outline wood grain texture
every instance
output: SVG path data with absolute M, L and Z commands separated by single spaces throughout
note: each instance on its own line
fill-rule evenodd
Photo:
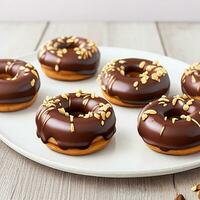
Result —
M 176 192 L 184 194 L 189 200 L 196 199 L 194 194 L 190 191 L 191 185 L 200 181 L 200 173 L 199 169 L 193 170 L 179 174 L 159 177 L 145 178 L 111 179 L 90 177 L 71 174 L 62 172 L 42 166 L 23 157 L 16 153 L 1 142 L 0 145 L 0 157 L 1 161 L 0 174 L 0 199 L 47 199 L 70 200 L 74 199 L 89 200 L 100 200 L 104 199 L 115 200 L 155 200 L 159 199 L 166 200 L 174 199 Z M 100 45 L 107 45 L 151 51 L 162 54 L 166 53 L 171 56 L 189 62 L 200 59 L 197 53 L 190 53 L 199 49 L 198 45 L 199 41 L 198 37 L 200 30 L 200 25 L 196 23 L 189 24 L 187 23 L 160 23 L 156 25 L 155 23 L 66 23 L 32 23 L 28 24 L 24 23 L 10 24 L 5 23 L 0 25 L 1 41 L 4 45 L 1 50 L 5 48 L 3 55 L 7 56 L 23 54 L 33 50 L 49 39 L 64 35 L 77 35 L 90 38 L 96 41 Z M 23 40 L 24 44 L 19 48 L 19 43 Z M 12 42 L 5 42 L 8 37 Z M 7 33 L 8 30 L 12 30 L 12 34 Z M 192 49 L 190 52 L 186 48 Z
M 158 27 L 159 27 L 163 42 L 168 55 L 184 61 L 190 63 L 199 62 L 200 60 L 200 34 L 199 36 L 200 30 L 200 23 L 159 23 Z
M 189 63 L 198 62 L 200 62 L 200 27 L 200 23 L 159 23 L 158 26 L 160 32 L 164 47 L 165 48 L 168 55 L 179 59 Z M 191 186 L 194 184 L 200 183 L 200 169 L 194 169 L 196 170 L 191 170 L 186 172 L 180 173 L 174 175 L 174 180 L 175 188 L 178 193 L 183 193 L 188 200 L 198 199 L 195 193 L 191 192 Z
M 94 23 L 55 23 L 51 23 L 48 28 L 47 34 L 44 35 L 42 42 L 43 43 L 53 38 L 65 35 L 71 35 L 82 36 L 94 40 L 98 45 L 111 46 L 121 47 L 128 48 L 132 48 L 140 50 L 151 51 L 157 53 L 163 54 L 163 50 L 157 30 L 155 23 Z
M 42 41 L 41 44 L 45 43 L 47 41 L 60 36 L 68 36 L 72 35 L 84 37 L 89 38 L 95 41 L 98 45 L 102 45 L 106 43 L 108 35 L 107 34 L 107 24 L 105 23 L 50 23 L 47 32 L 44 36 Z
M 42 33 L 47 23 L 33 23 L 29 24 L 25 23 L 0 23 L 0 42 L 1 46 L 0 49 L 0 58 L 11 58 L 34 51 Z M 27 159 L 17 154 L 0 141 L 0 157 L 1 161 L 0 174 L 0 181 L 1 185 L 0 190 L 0 199 L 11 199 L 15 193 L 16 186 L 18 185 L 19 178 L 22 173 L 21 168 L 23 164 Z
M 96 200 L 107 199 L 127 199 L 125 200 L 134 199 L 160 199 L 161 197 L 164 199 L 173 199 L 175 192 L 173 186 L 172 176 L 159 177 L 153 178 L 122 179 L 110 179 L 81 176 L 64 173 L 60 187 L 66 189 L 61 191 L 61 199 L 92 199 Z M 90 24 L 80 23 L 73 24 L 67 23 L 50 23 L 50 24 L 43 38 L 42 43 L 52 38 L 64 35 L 79 35 L 90 38 L 97 42 L 100 45 L 106 45 L 145 50 L 151 51 L 163 54 L 163 50 L 156 27 L 154 23 L 128 23 L 124 24 L 120 23 L 99 23 L 95 24 L 89 23 Z M 55 188 L 55 192 L 58 193 L 58 192 Z
M 120 47 L 131 48 L 140 50 L 149 51 L 161 54 L 165 53 L 163 51 L 163 50 L 157 30 L 155 23 L 110 23 L 107 28 L 108 38 L 107 44 L 110 46 L 115 46 Z
M 46 23 L 1 23 L 0 26 L 0 52 L 0 56 L 1 58 L 10 57 L 17 57 L 20 55 L 28 54 L 28 53 L 32 52 L 35 48 L 44 29 L 45 29 Z

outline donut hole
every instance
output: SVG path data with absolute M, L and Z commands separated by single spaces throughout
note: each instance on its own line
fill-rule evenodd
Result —
M 58 45 L 58 48 L 61 49 L 72 49 L 78 46 L 74 43 L 62 43 Z
M 164 117 L 167 117 L 167 119 L 178 118 L 176 119 L 181 119 L 181 117 L 179 116 L 184 115 L 189 115 L 189 113 L 183 110 L 175 109 L 171 109 L 173 110 L 169 110 L 164 113 Z
M 89 112 L 84 109 L 80 107 L 75 108 L 77 109 L 73 108 L 66 109 L 64 110 L 70 114 L 68 115 L 71 115 L 75 117 L 78 117 L 80 115 L 84 115 L 88 113 Z
M 144 71 L 141 69 L 131 67 L 127 67 L 125 70 L 125 74 L 126 76 L 134 78 L 139 77 L 139 75 Z
M 3 80 L 9 80 L 13 78 L 13 76 L 11 74 L 7 73 L 0 73 L 0 79 Z

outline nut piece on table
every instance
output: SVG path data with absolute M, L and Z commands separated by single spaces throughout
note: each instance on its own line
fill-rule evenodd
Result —
M 178 194 L 176 198 L 174 199 L 177 200 L 185 200 L 184 196 L 182 194 Z
M 195 185 L 190 189 L 194 192 L 200 191 L 200 184 L 196 184 L 198 185 Z

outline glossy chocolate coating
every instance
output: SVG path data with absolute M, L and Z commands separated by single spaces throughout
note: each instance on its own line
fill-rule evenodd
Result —
M 41 64 L 47 66 L 51 69 L 55 71 L 69 71 L 74 72 L 85 75 L 95 74 L 97 70 L 99 64 L 100 58 L 100 53 L 94 42 L 91 41 L 87 39 L 78 37 L 74 37 L 70 36 L 72 37 L 67 37 L 57 38 L 47 43 L 40 51 L 38 56 Z M 56 68 L 57 65 L 57 70 Z
M 182 76 L 181 81 L 181 85 L 183 93 L 184 93 L 192 97 L 199 97 L 200 95 L 200 63 L 196 63 L 192 65 L 187 69 L 186 69 Z
M 140 135 L 146 143 L 157 147 L 164 151 L 173 150 L 178 150 L 190 148 L 195 146 L 200 145 L 200 102 L 196 100 L 190 98 L 185 95 L 181 96 L 183 97 L 178 96 L 172 97 L 163 97 L 158 100 L 152 102 L 144 107 L 138 118 L 138 131 Z
M 37 93 L 39 89 L 40 85 L 40 81 L 39 76 L 37 72 L 33 67 L 33 66 L 25 62 L 20 60 L 6 59 L 0 59 L 0 75 L 5 74 L 3 75 L 8 75 L 9 77 L 4 79 L 0 79 L 0 104 L 21 103 L 29 101 L 33 99 L 33 98 Z
M 106 65 L 103 69 L 99 77 L 100 81 L 101 87 L 104 91 L 106 93 L 110 96 L 119 98 L 122 102 L 130 104 L 145 104 L 153 100 L 158 98 L 169 91 L 170 83 L 169 77 L 165 69 L 158 63 L 154 63 L 148 60 L 131 58 L 125 59 L 114 61 Z
M 42 140 L 44 143 L 48 143 L 48 139 L 52 137 L 56 140 L 58 146 L 62 149 L 74 148 L 85 149 L 89 147 L 92 142 L 96 137 L 101 136 L 106 140 L 110 139 L 116 131 L 115 126 L 116 120 L 114 112 L 110 104 L 104 99 L 100 97 L 93 96 L 88 93 L 81 93 L 71 93 L 67 94 L 67 99 L 62 97 L 62 95 L 51 99 L 46 100 L 44 104 L 40 107 L 38 112 L 36 116 L 37 134 Z M 48 102 L 55 102 L 52 104 Z M 61 109 L 59 112 L 59 107 Z

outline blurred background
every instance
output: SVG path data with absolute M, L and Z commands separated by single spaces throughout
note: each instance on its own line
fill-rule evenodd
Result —
M 152 52 L 172 57 L 191 64 L 200 60 L 200 0 L 69 0 L 0 0 L 0 58 L 18 58 L 34 52 L 38 52 L 39 48 L 47 41 L 55 37 L 73 35 L 80 36 L 92 39 L 100 46 L 113 46 L 123 48 L 128 48 Z M 200 169 L 196 169 L 181 173 L 159 177 L 119 179 L 111 179 L 82 176 L 61 172 L 38 164 L 24 157 L 17 153 L 0 141 L 0 159 L 1 163 L 0 172 L 0 200 L 22 199 L 69 200 L 104 200 L 169 200 L 173 199 L 177 193 L 183 193 L 188 200 L 197 199 L 196 194 L 190 192 L 190 187 L 195 183 L 200 183 Z
M 0 0 L 0 6 L 1 10 L 0 15 L 0 20 L 5 21 L 16 21 L 23 20 L 21 21 L 43 20 L 66 21 L 84 21 L 82 20 L 91 21 L 150 21 L 196 21 L 200 20 L 199 10 L 200 6 L 200 0 L 131 0 L 64 0 L 59 0 L 55 1 L 45 0 Z

